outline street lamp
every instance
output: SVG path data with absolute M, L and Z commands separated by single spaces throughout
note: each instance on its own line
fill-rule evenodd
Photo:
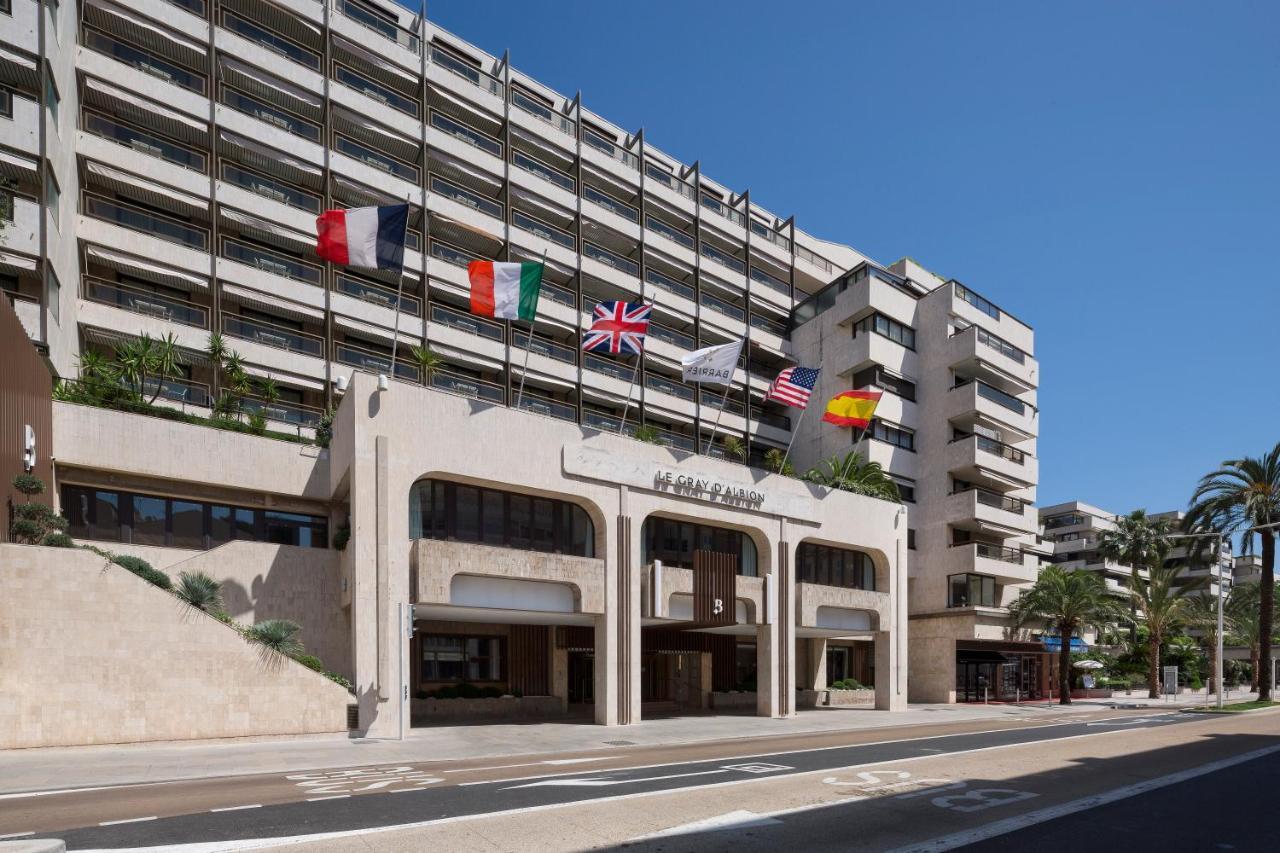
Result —
M 1223 707 L 1223 693 L 1224 613 L 1222 567 L 1222 552 L 1225 536 L 1221 533 L 1200 533 L 1198 534 L 1167 534 L 1162 538 L 1171 539 L 1192 539 L 1211 538 L 1216 540 L 1215 564 L 1218 569 L 1217 594 L 1217 620 L 1215 669 L 1214 676 L 1217 698 L 1217 706 L 1220 711 Z

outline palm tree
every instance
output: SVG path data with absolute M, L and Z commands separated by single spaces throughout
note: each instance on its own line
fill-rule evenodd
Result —
M 1162 564 L 1170 549 L 1170 545 L 1167 538 L 1171 529 L 1168 519 L 1151 519 L 1142 508 L 1115 519 L 1115 529 L 1101 531 L 1098 537 L 1098 551 L 1103 558 L 1132 567 L 1136 576 L 1138 570 L 1154 565 Z
M 430 385 L 436 373 L 444 367 L 445 361 L 428 346 L 419 346 L 415 345 L 410 348 L 412 357 L 419 369 L 422 385 Z
M 1051 565 L 1043 570 L 1033 586 L 1023 591 L 1009 608 L 1014 619 L 1021 625 L 1036 619 L 1052 628 L 1060 637 L 1059 674 L 1060 704 L 1070 705 L 1071 637 L 1088 626 L 1100 629 L 1124 617 L 1124 610 L 1108 592 L 1103 578 L 1096 573 L 1082 570 L 1067 570 Z
M 302 627 L 291 620 L 272 619 L 257 623 L 246 630 L 245 634 L 247 638 L 287 656 L 293 657 L 303 652 L 303 645 L 296 637 Z
M 219 398 L 219 371 L 229 351 L 222 334 L 215 331 L 210 334 L 206 345 L 205 352 L 212 367 L 212 384 L 211 391 L 215 400 Z
M 144 334 L 140 337 L 128 340 L 117 345 L 115 351 L 115 359 L 121 379 L 128 385 L 131 396 L 139 402 L 143 399 L 147 383 L 156 359 L 155 342 L 149 335 Z
M 735 436 L 726 436 L 721 443 L 726 456 L 744 463 L 746 462 L 748 454 L 747 445 L 742 439 Z
M 817 484 L 896 502 L 901 500 L 897 485 L 885 472 L 879 462 L 865 461 L 857 451 L 851 451 L 843 457 L 835 455 L 821 463 L 819 467 L 812 468 L 804 474 L 804 479 Z
M 1234 645 L 1246 646 L 1250 651 L 1251 677 L 1251 688 L 1257 690 L 1259 685 L 1260 669 L 1260 600 L 1261 594 L 1260 585 L 1256 583 L 1243 583 L 1232 588 L 1226 603 L 1226 611 L 1229 617 L 1230 642 Z
M 172 332 L 168 332 L 165 336 L 154 343 L 152 350 L 152 371 L 156 376 L 155 390 L 148 402 L 153 405 L 163 389 L 163 381 L 178 375 L 180 367 L 186 363 L 185 357 Z
M 1181 585 L 1176 581 L 1179 569 L 1154 565 L 1149 568 L 1149 579 L 1145 579 L 1135 572 L 1130 593 L 1133 604 L 1140 610 L 1147 629 L 1148 678 L 1149 698 L 1159 698 L 1160 676 L 1160 651 L 1164 638 L 1170 634 L 1173 628 L 1184 621 L 1184 610 L 1187 605 L 1189 595 L 1203 586 L 1207 578 L 1203 578 Z
M 656 427 L 649 425 L 638 425 L 631 433 L 631 437 L 642 442 L 654 444 L 663 444 L 662 438 Z
M 1243 533 L 1242 553 L 1252 553 L 1254 527 L 1261 539 L 1262 573 L 1259 585 L 1259 652 L 1261 661 L 1270 661 L 1274 623 L 1275 571 L 1275 529 L 1266 526 L 1280 521 L 1280 442 L 1262 458 L 1245 458 L 1225 461 L 1220 468 L 1204 476 L 1194 492 L 1186 520 L 1189 527 L 1230 534 Z M 1272 674 L 1266 666 L 1258 675 L 1259 701 L 1270 701 L 1272 694 Z
M 222 610 L 221 584 L 203 572 L 182 572 L 179 576 L 179 583 L 173 591 L 175 595 L 193 607 L 207 613 L 214 613 Z
M 787 459 L 784 451 L 776 448 L 772 448 L 766 451 L 764 458 L 766 469 L 774 473 L 781 474 L 785 476 L 795 476 L 795 470 L 793 464 Z
M 1216 676 L 1217 670 L 1218 624 L 1218 601 L 1215 595 L 1198 595 L 1189 597 L 1186 601 L 1183 614 L 1184 622 L 1187 626 L 1201 631 L 1207 650 L 1209 670 L 1209 693 L 1214 694 L 1217 690 Z M 1224 630 L 1230 628 L 1229 614 L 1224 602 L 1223 614 Z

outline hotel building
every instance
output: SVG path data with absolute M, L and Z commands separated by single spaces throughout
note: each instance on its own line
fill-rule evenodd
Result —
M 884 268 L 848 246 L 822 240 L 650 143 L 643 130 L 621 128 L 569 97 L 387 0 L 42 0 L 8 0 L 0 11 L 0 171 L 12 181 L 13 214 L 0 247 L 0 287 L 55 375 L 74 380 L 80 355 L 139 337 L 172 334 L 186 354 L 178 376 L 152 386 L 160 404 L 207 415 L 222 380 L 205 352 L 214 332 L 241 355 L 245 372 L 277 389 L 244 401 L 274 431 L 312 437 L 326 409 L 337 408 L 332 446 L 304 464 L 295 446 L 274 447 L 297 476 L 259 479 L 240 464 L 275 465 L 265 450 L 238 449 L 208 472 L 177 448 L 126 451 L 116 443 L 146 432 L 135 417 L 54 403 L 55 493 L 78 537 L 149 549 L 160 568 L 227 541 L 267 540 L 283 547 L 323 546 L 349 522 L 350 546 L 327 554 L 342 600 L 315 618 L 334 627 L 309 639 L 358 683 L 361 729 L 381 730 L 396 605 L 416 607 L 410 682 L 425 695 L 463 674 L 472 681 L 594 705 L 599 722 L 635 722 L 642 702 L 710 703 L 710 693 L 754 686 L 761 713 L 789 713 L 796 691 L 849 677 L 874 685 L 883 708 L 906 699 L 899 663 L 911 632 L 914 699 L 972 698 L 970 661 L 1021 660 L 1028 649 L 1002 645 L 1002 605 L 1034 576 L 1036 380 L 1032 330 L 966 287 L 905 261 Z M 777 370 L 796 361 L 824 367 L 815 402 L 848 387 L 888 388 L 880 416 L 861 448 L 899 481 L 906 508 L 763 474 L 763 455 L 796 439 L 792 459 L 801 470 L 851 446 L 850 435 L 761 399 Z M 409 201 L 410 217 L 404 275 L 336 268 L 314 258 L 314 218 L 322 209 Z M 535 328 L 470 315 L 465 265 L 472 259 L 547 260 Z M 648 349 L 641 360 L 604 359 L 577 347 L 595 302 L 612 298 L 654 302 Z M 738 579 L 733 627 L 691 612 L 694 552 L 732 554 Z M 743 337 L 747 345 L 729 394 L 680 382 L 682 352 Z M 484 550 L 503 579 L 504 594 L 446 574 Z M 452 456 L 414 450 L 407 399 Z M 624 422 L 649 427 L 666 450 L 612 437 Z M 764 495 L 708 508 L 701 484 Z M 357 507 L 359 490 L 394 460 L 395 482 Z M 514 595 L 534 615 L 502 621 L 492 603 Z M 198 429 L 199 442 L 268 442 Z M 659 484 L 655 465 L 695 485 Z M 424 366 L 413 348 L 429 347 L 443 364 Z M 375 391 L 372 374 L 391 375 L 390 391 Z M 601 446 L 616 460 L 591 468 Z M 518 662 L 512 649 L 546 651 Z M 606 573 L 595 591 L 581 576 Z

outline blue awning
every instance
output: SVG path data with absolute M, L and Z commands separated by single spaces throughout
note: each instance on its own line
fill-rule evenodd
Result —
M 1046 651 L 1061 651 L 1061 638 L 1058 636 L 1042 636 L 1040 639 Z M 1089 649 L 1088 645 L 1081 639 L 1077 637 L 1072 637 L 1070 643 L 1070 650 L 1073 652 L 1087 652 Z

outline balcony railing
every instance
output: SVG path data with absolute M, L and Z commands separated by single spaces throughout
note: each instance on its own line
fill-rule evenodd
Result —
M 378 374 L 385 374 L 390 371 L 391 363 L 390 357 L 346 342 L 334 342 L 334 361 Z M 418 366 L 397 357 L 395 372 L 395 376 L 415 382 L 419 382 L 420 372 Z
M 240 315 L 224 314 L 222 320 L 222 330 L 227 335 L 283 350 L 318 357 L 323 354 L 323 339 L 318 336 L 305 333 L 283 326 Z
M 148 379 L 143 384 L 143 394 L 148 398 L 159 389 L 159 398 L 175 402 L 187 404 L 198 407 L 209 407 L 210 401 L 209 386 L 179 378 L 169 378 L 158 382 L 154 379 Z
M 639 157 L 633 153 L 623 148 L 614 142 L 584 126 L 582 136 L 583 143 L 592 148 L 605 154 L 632 169 L 639 170 Z
M 658 339 L 676 346 L 692 350 L 695 346 L 695 340 L 693 336 L 670 328 L 661 324 L 651 321 L 648 328 L 648 336 Z
M 570 192 L 574 192 L 576 187 L 576 181 L 564 172 L 537 159 L 521 151 L 513 149 L 512 154 L 512 164 Z
M 582 413 L 581 424 L 605 432 L 618 433 L 621 428 L 626 434 L 634 434 L 635 426 L 634 417 L 624 426 L 621 417 L 585 407 Z
M 718 262 L 740 273 L 746 273 L 746 268 L 744 262 L 736 258 L 724 251 L 707 242 L 703 241 L 701 244 L 701 254 L 705 257 Z
M 252 172 L 229 162 L 221 162 L 220 175 L 222 180 L 263 197 L 309 213 L 318 214 L 323 203 L 319 197 L 272 178 Z
M 288 111 L 230 87 L 225 84 L 220 84 L 220 99 L 223 104 L 273 126 L 312 142 L 319 143 L 321 138 L 321 129 L 319 125 Z
M 701 203 L 703 207 L 711 210 L 732 222 L 740 227 L 745 227 L 745 217 L 743 213 L 729 206 L 719 199 L 704 192 L 701 196 Z
M 583 248 L 583 254 L 629 275 L 638 277 L 640 271 L 638 263 L 592 243 L 584 241 Z
M 978 503 L 991 507 L 1014 513 L 1021 514 L 1028 502 L 975 486 L 966 486 L 955 490 L 952 494 L 960 494 L 972 491 L 975 495 Z
M 333 146 L 335 150 L 374 168 L 415 184 L 419 178 L 419 170 L 416 166 L 405 163 L 384 153 L 373 149 L 365 145 L 343 136 L 335 134 Z
M 689 452 L 696 452 L 697 446 L 693 437 L 674 432 L 670 430 L 655 427 L 654 431 L 660 444 Z
M 315 428 L 319 426 L 323 415 L 322 409 L 279 400 L 270 403 L 256 398 L 241 398 L 241 406 L 251 414 L 260 414 L 267 419 L 306 428 Z
M 512 106 L 545 122 L 563 133 L 572 136 L 576 136 L 576 123 L 570 119 L 522 92 L 513 88 L 510 93 L 510 101 Z
M 518 401 L 519 409 L 563 420 L 577 422 L 577 411 L 574 406 L 526 391 Z
M 744 410 L 741 402 L 732 399 L 732 390 L 727 400 L 723 391 L 702 390 L 699 396 L 701 405 L 738 415 L 742 415 Z
M 505 329 L 501 324 L 480 318 L 464 312 L 458 311 L 438 303 L 430 303 L 430 320 L 437 323 L 498 342 L 505 342 Z
M 335 0 L 335 9 L 348 18 L 394 42 L 407 50 L 416 54 L 420 49 L 420 40 L 417 35 L 361 5 L 350 0 Z
M 224 237 L 222 241 L 222 256 L 278 276 L 319 286 L 323 269 L 318 265 L 303 261 L 295 257 L 259 246 Z
M 788 252 L 791 252 L 791 243 L 790 239 L 769 228 L 753 219 L 750 224 L 750 229 L 753 235 L 761 237 Z
M 432 375 L 430 383 L 434 388 L 474 399 L 478 399 L 499 404 L 505 404 L 506 392 L 504 387 L 494 383 L 441 370 L 437 370 Z
M 573 347 L 536 335 L 531 336 L 528 332 L 513 330 L 512 340 L 513 346 L 533 352 L 555 360 L 570 364 L 576 364 L 577 349 Z
M 430 176 L 429 191 L 448 198 L 473 209 L 499 219 L 503 218 L 504 206 L 499 202 L 463 187 L 453 182 L 433 174 Z
M 795 253 L 796 257 L 803 259 L 816 266 L 826 273 L 830 273 L 833 268 L 831 262 L 797 243 L 795 249 Z
M 503 96 L 504 84 L 497 78 L 479 69 L 433 43 L 430 54 L 431 62 L 467 80 L 481 89 L 500 98 Z
M 226 29 L 268 50 L 284 57 L 307 68 L 319 71 L 322 58 L 314 52 L 284 37 L 230 11 L 224 10 L 221 17 L 221 25 Z
M 395 310 L 397 303 L 397 289 L 356 278 L 340 270 L 336 275 L 334 287 L 337 291 L 369 303 Z M 417 297 L 405 294 L 399 294 L 399 312 L 420 317 L 421 303 Z
M 203 174 L 206 170 L 207 161 L 204 154 L 93 112 L 84 111 L 84 130 L 131 149 Z
M 457 138 L 468 144 L 501 158 L 504 144 L 494 138 L 451 117 L 433 109 L 430 113 L 429 120 L 432 127 Z
M 539 220 L 523 212 L 512 209 L 511 215 L 511 225 L 571 250 L 575 248 L 576 240 L 573 235 L 562 229 Z
M 82 276 L 82 295 L 89 301 L 115 306 L 131 312 L 200 328 L 208 328 L 208 309 L 188 301 L 157 293 L 142 288 L 87 276 Z
M 164 81 L 200 94 L 204 94 L 206 79 L 204 75 L 196 73 L 144 50 L 117 39 L 91 27 L 83 28 L 82 44 L 86 47 Z
M 745 320 L 746 315 L 744 309 L 716 296 L 704 291 L 700 295 L 699 300 L 702 305 L 720 313 L 724 314 L 740 321 Z
M 646 216 L 645 222 L 647 228 L 689 249 L 694 248 L 696 242 L 694 237 L 653 216 Z
M 1020 550 L 982 542 L 974 542 L 975 550 L 977 556 L 989 559 L 993 559 L 1012 564 L 1021 564 L 1024 556 Z
M 693 287 L 678 281 L 649 267 L 645 272 L 645 282 L 649 283 L 690 300 L 694 300 L 696 295 Z
M 668 394 L 690 401 L 695 400 L 695 394 L 692 387 L 684 383 L 655 374 L 646 374 L 644 382 L 645 386 L 649 389 Z
M 695 197 L 695 191 L 692 184 L 677 177 L 671 173 L 652 163 L 645 163 L 645 181 L 652 181 L 660 184 L 691 200 Z
M 639 223 L 639 212 L 637 208 L 616 199 L 585 183 L 582 188 L 582 196 L 584 200 L 591 202 L 607 209 L 619 216 L 635 223 Z
M 774 413 L 755 406 L 750 409 L 751 414 L 750 418 L 761 424 L 788 431 L 790 431 L 792 424 L 791 418 L 788 416 Z
M 541 297 L 569 307 L 573 307 L 575 303 L 575 296 L 574 292 L 566 288 L 544 281 L 540 285 Z
M 1022 466 L 1025 462 L 1025 453 L 1009 445 L 992 438 L 979 434 L 966 434 L 953 439 L 953 442 L 963 441 L 971 437 L 975 439 L 976 447 L 980 450 L 1000 457 Z
M 980 380 L 970 379 L 962 379 L 957 377 L 956 383 L 953 387 L 957 389 L 976 382 L 978 395 L 1018 414 L 1025 414 L 1028 405 L 1023 401 Z
M 954 286 L 956 296 L 985 314 L 997 320 L 1001 317 L 1000 309 L 992 303 L 966 287 L 956 282 Z
M 139 207 L 85 192 L 83 196 L 83 210 L 89 216 L 111 222 L 168 241 L 203 251 L 207 248 L 208 234 L 205 230 L 190 226 L 177 219 L 155 213 Z
M 376 82 L 363 75 L 335 62 L 333 66 L 333 79 L 375 100 L 415 118 L 420 115 L 420 108 L 417 101 L 389 87 Z
M 451 244 L 432 238 L 430 242 L 429 251 L 430 256 L 450 265 L 466 268 L 472 260 L 479 259 L 475 254 Z
M 750 279 L 784 295 L 790 295 L 791 289 L 789 284 L 753 265 L 750 269 Z
M 759 313 L 753 313 L 750 318 L 750 323 L 751 327 L 765 331 L 783 338 L 786 333 L 786 328 L 785 324 L 769 318 Z
M 982 328 L 978 327 L 976 333 L 978 342 L 999 352 L 1019 364 L 1024 364 L 1026 359 L 1025 352 Z
M 590 353 L 583 353 L 583 366 L 586 370 L 607 375 L 628 383 L 632 382 L 634 377 L 634 368 L 618 360 L 603 358 Z

